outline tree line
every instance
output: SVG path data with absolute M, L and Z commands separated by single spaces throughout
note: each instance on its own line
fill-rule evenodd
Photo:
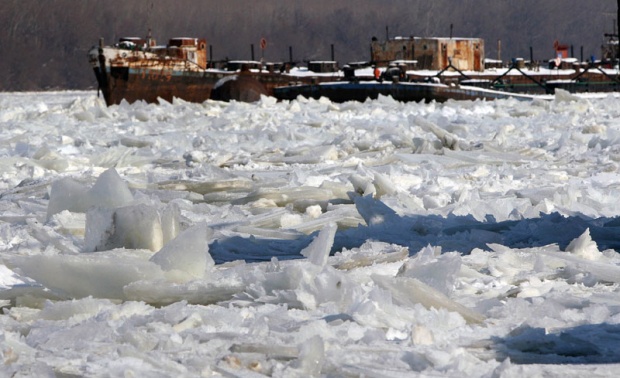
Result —
M 146 36 L 149 29 L 160 44 L 165 44 L 170 37 L 197 37 L 206 38 L 216 60 L 235 59 L 251 59 L 253 44 L 256 59 L 263 58 L 268 61 L 288 61 L 291 48 L 294 61 L 330 60 L 333 49 L 336 60 L 341 64 L 369 59 L 369 46 L 372 36 L 381 39 L 398 36 L 447 37 L 451 31 L 455 37 L 479 37 L 485 40 L 487 57 L 496 58 L 500 53 L 498 46 L 501 39 L 501 58 L 505 60 L 517 57 L 529 58 L 531 47 L 536 61 L 553 58 L 553 44 L 555 40 L 573 46 L 577 56 L 583 48 L 587 58 L 600 55 L 603 34 L 613 31 L 618 2 L 611 0 L 585 1 L 579 0 L 459 0 L 313 0 L 262 0 L 258 3 L 239 0 L 216 1 L 172 0 L 102 0 L 1 0 L 0 5 L 0 91 L 94 88 L 96 84 L 86 56 L 88 50 L 103 36 L 105 43 L 113 43 L 123 36 Z M 267 46 L 263 51 L 258 45 L 261 38 L 266 38 Z

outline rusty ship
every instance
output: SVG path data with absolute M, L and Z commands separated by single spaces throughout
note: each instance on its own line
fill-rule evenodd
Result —
M 512 60 L 509 64 L 486 58 L 484 40 L 477 38 L 440 38 L 398 37 L 379 41 L 374 37 L 371 43 L 371 61 L 376 83 L 369 82 L 366 77 L 345 72 L 345 82 L 302 84 L 274 89 L 276 97 L 283 99 L 293 99 L 300 95 L 313 98 L 326 97 L 335 102 L 341 102 L 351 100 L 362 101 L 368 98 L 374 99 L 381 95 L 390 96 L 399 101 L 445 101 L 450 99 L 461 100 L 517 98 L 525 100 L 553 94 L 558 88 L 572 93 L 595 92 L 608 92 L 620 90 L 620 78 L 617 62 L 618 34 L 607 34 L 607 43 L 603 45 L 603 59 L 584 62 L 569 54 L 569 47 L 556 41 L 554 45 L 555 58 L 540 62 L 520 58 Z
M 130 103 L 141 100 L 152 104 L 162 99 L 170 102 L 175 98 L 193 102 L 202 102 L 209 99 L 252 102 L 260 99 L 261 95 L 272 95 L 275 87 L 288 85 L 292 83 L 312 83 L 337 80 L 340 74 L 333 64 L 314 63 L 322 72 L 309 75 L 307 70 L 295 70 L 291 73 L 291 63 L 273 63 L 263 64 L 258 61 L 230 61 L 214 63 L 208 61 L 206 40 L 198 38 L 171 38 L 166 45 L 158 45 L 149 33 L 148 38 L 132 37 L 121 38 L 115 45 L 106 46 L 102 40 L 88 52 L 88 56 L 98 83 L 98 90 L 102 93 L 107 105 L 120 104 L 123 100 Z
M 254 102 L 264 95 L 286 100 L 301 96 L 317 98 L 326 97 L 337 103 L 352 100 L 361 101 L 381 95 L 391 96 L 400 101 L 432 101 L 514 98 L 527 99 L 535 95 L 553 94 L 558 88 L 573 92 L 606 92 L 620 90 L 620 81 L 615 50 L 602 52 L 608 59 L 584 61 L 569 56 L 567 47 L 557 42 L 554 46 L 556 57 L 539 63 L 533 59 L 513 59 L 509 64 L 486 58 L 484 40 L 477 38 L 435 38 L 403 37 L 387 38 L 383 41 L 372 38 L 370 60 L 345 65 L 341 70 L 335 61 L 308 62 L 307 67 L 296 67 L 293 61 L 285 63 L 265 63 L 253 60 L 217 62 L 209 61 L 206 40 L 198 38 L 171 38 L 166 45 L 158 45 L 150 34 L 147 38 L 122 38 L 113 46 L 106 46 L 102 41 L 89 51 L 89 59 L 97 79 L 99 89 L 108 105 L 137 101 L 156 102 L 162 99 L 171 102 L 175 97 L 192 102 L 202 102 L 209 99 Z M 606 49 L 618 48 L 617 34 L 611 35 Z

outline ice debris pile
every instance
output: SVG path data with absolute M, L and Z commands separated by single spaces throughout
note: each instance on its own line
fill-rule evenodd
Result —
M 0 95 L 0 174 L 0 302 L 1 306 L 0 369 L 3 375 L 70 376 L 410 376 L 429 375 L 494 376 L 614 374 L 620 362 L 616 349 L 620 318 L 620 283 L 618 179 L 619 99 L 613 96 L 587 99 L 559 93 L 553 100 L 400 104 L 386 97 L 360 104 L 301 99 L 279 103 L 267 97 L 254 104 L 230 102 L 131 104 L 107 107 L 89 91 Z

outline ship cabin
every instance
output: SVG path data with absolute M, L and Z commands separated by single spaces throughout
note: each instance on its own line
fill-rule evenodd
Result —
M 162 57 L 168 57 L 185 61 L 196 67 L 194 68 L 206 69 L 208 64 L 206 41 L 205 39 L 189 38 L 184 37 L 184 38 L 171 38 L 166 46 L 154 46 L 150 48 L 150 51 Z
M 440 71 L 447 68 L 450 64 L 459 70 L 478 71 L 484 71 L 484 40 L 477 38 L 431 38 L 409 37 L 397 37 L 383 42 L 373 38 L 371 45 L 371 61 L 379 67 L 389 66 L 392 61 L 400 61 L 415 62 L 416 69 Z
M 205 39 L 191 38 L 173 38 L 169 40 L 167 48 L 167 55 L 188 61 L 195 64 L 200 68 L 204 69 L 207 68 L 207 52 L 206 41 Z

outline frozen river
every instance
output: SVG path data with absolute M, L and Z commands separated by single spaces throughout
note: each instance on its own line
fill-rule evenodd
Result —
M 268 97 L 255 104 L 218 102 L 104 105 L 94 92 L 49 92 L 41 93 L 0 93 L 0 363 L 0 376 L 275 377 L 513 376 L 614 376 L 620 368 L 620 171 L 620 98 L 613 95 L 585 98 L 560 93 L 552 100 L 402 104 L 386 98 L 360 103 L 298 100 L 279 103 Z

